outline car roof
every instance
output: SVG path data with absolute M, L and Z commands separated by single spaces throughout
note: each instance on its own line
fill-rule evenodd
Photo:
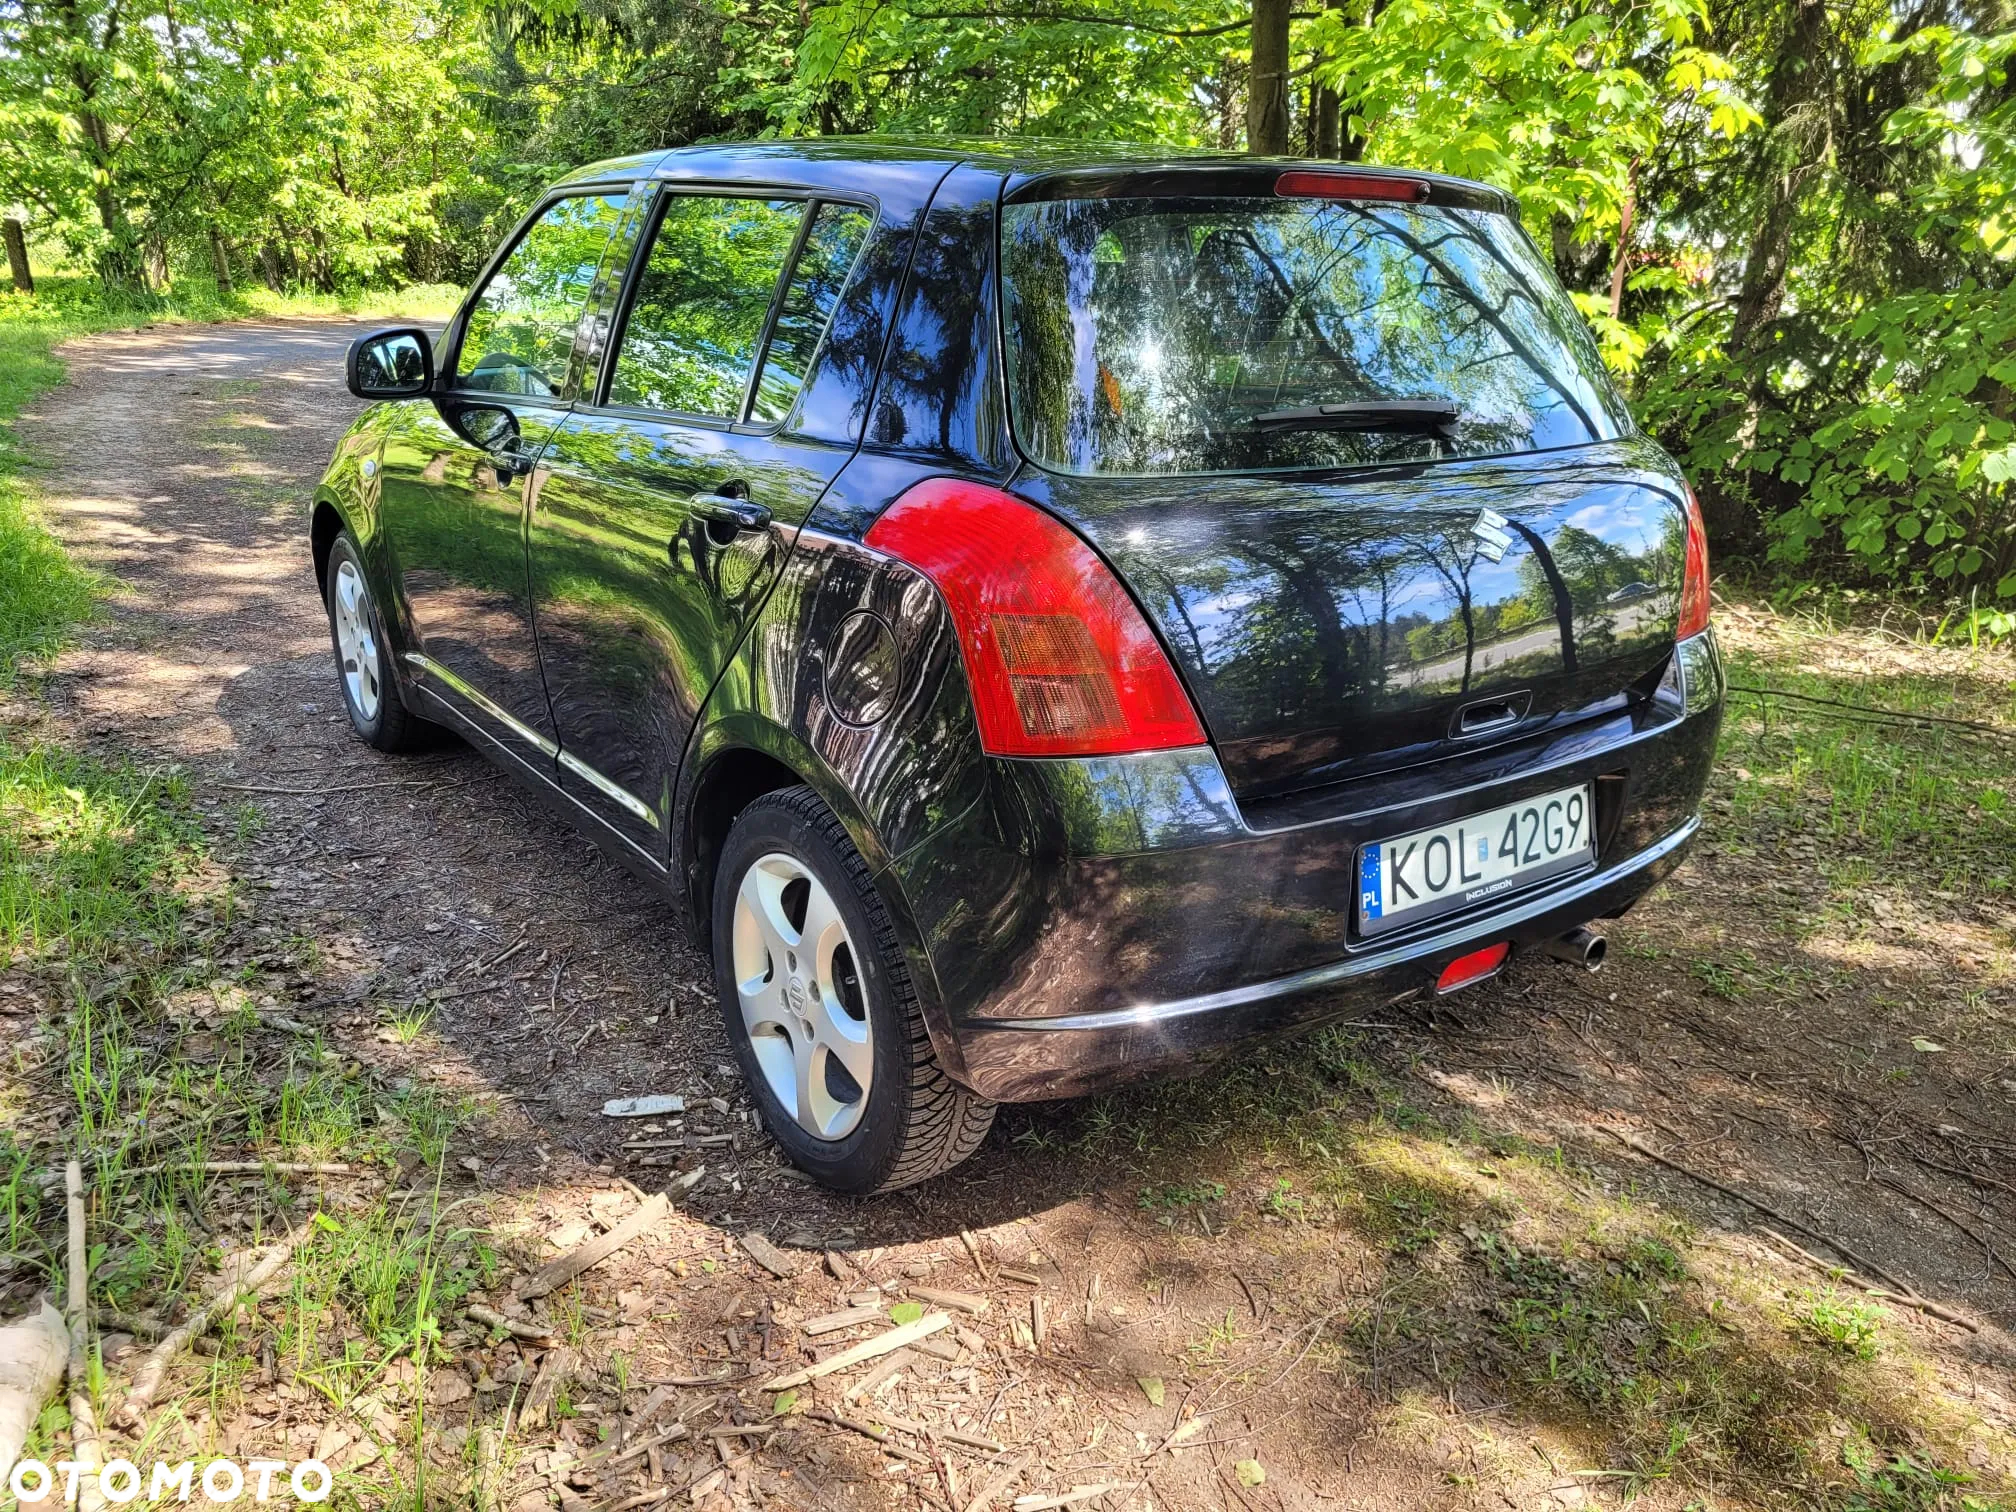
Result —
M 1311 159 L 1259 158 L 1240 153 L 1129 143 L 1100 143 L 1058 139 L 859 135 L 703 144 L 608 159 L 570 173 L 561 183 L 628 177 L 832 186 L 844 182 L 849 167 L 872 176 L 936 180 L 959 163 L 999 173 L 1013 197 L 1043 197 L 1043 186 L 1101 185 L 1106 193 L 1125 183 L 1157 184 L 1160 193 L 1189 178 L 1220 180 L 1224 188 L 1292 168 L 1428 182 L 1436 200 L 1513 213 L 1517 204 L 1505 191 L 1473 181 L 1416 170 Z

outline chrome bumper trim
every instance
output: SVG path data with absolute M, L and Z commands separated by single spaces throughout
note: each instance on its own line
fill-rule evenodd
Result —
M 1661 839 L 1613 867 L 1586 876 L 1572 886 L 1532 897 L 1504 912 L 1470 920 L 1393 952 L 1371 952 L 1286 976 L 1192 997 L 1112 1011 L 1045 1018 L 973 1019 L 963 1027 L 973 1030 L 1055 1031 L 1092 1031 L 1137 1028 L 1321 989 L 1447 951 L 1498 929 L 1513 929 L 1614 884 L 1663 859 L 1688 842 L 1701 826 L 1697 815 Z

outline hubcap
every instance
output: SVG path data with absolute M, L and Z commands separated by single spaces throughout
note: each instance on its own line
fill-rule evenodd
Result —
M 339 563 L 331 593 L 331 605 L 335 626 L 340 668 L 349 700 L 366 721 L 376 718 L 380 702 L 380 667 L 368 591 L 354 563 L 346 560 Z
M 778 851 L 761 856 L 746 872 L 737 894 L 731 945 L 732 966 L 742 1016 L 758 1065 L 772 1093 L 803 1129 L 821 1140 L 841 1140 L 858 1126 L 867 1103 L 873 1068 L 872 1032 L 852 941 L 831 896 L 815 876 L 798 860 Z

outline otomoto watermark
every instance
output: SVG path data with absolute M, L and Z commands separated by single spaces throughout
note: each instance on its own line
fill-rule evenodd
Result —
M 245 1498 L 258 1502 L 290 1498 L 304 1503 L 319 1503 L 331 1496 L 334 1475 L 323 1462 L 312 1459 L 295 1462 L 255 1458 L 242 1464 L 221 1458 L 209 1461 L 199 1471 L 195 1460 L 151 1462 L 145 1471 L 133 1461 L 114 1459 L 92 1471 L 74 1460 L 59 1460 L 53 1466 L 32 1458 L 16 1461 L 7 1480 L 8 1489 L 23 1504 L 46 1504 L 57 1493 L 65 1505 L 74 1505 L 84 1485 L 93 1484 L 106 1501 L 118 1506 L 144 1499 L 149 1503 L 191 1501 L 198 1489 L 211 1503 L 226 1504 Z

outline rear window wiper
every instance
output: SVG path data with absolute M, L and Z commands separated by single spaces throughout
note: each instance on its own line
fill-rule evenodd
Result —
M 1312 405 L 1258 413 L 1248 423 L 1260 430 L 1417 431 L 1442 433 L 1453 427 L 1460 413 L 1458 406 L 1446 400 L 1370 400 Z

